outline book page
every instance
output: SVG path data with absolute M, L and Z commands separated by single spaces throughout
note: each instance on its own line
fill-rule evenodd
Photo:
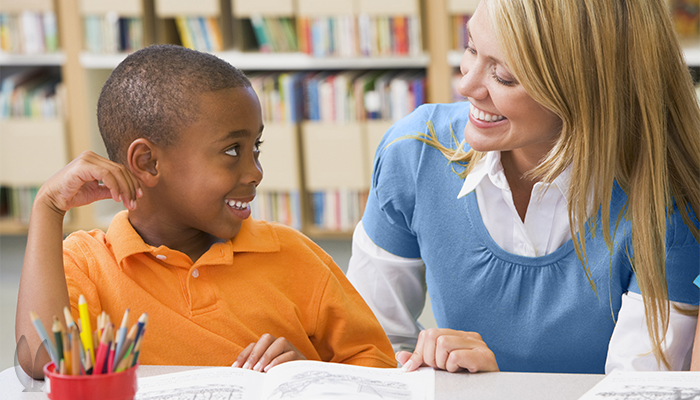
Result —
M 676 371 L 671 372 L 665 371 L 658 372 L 638 371 L 614 371 L 603 379 L 578 400 L 625 400 L 648 399 L 662 400 L 693 399 L 700 398 L 700 372 Z
M 396 368 L 389 369 L 362 367 L 342 364 L 312 361 L 293 361 L 273 368 L 267 373 L 266 380 L 260 399 L 265 400 L 281 399 L 298 400 L 320 399 L 331 400 L 336 399 L 371 400 L 378 399 L 401 400 L 434 400 L 434 379 L 435 371 L 431 368 L 422 368 L 417 371 L 408 373 Z
M 179 400 L 202 399 L 217 400 L 215 399 L 258 400 L 265 376 L 263 373 L 231 367 L 212 367 L 142 378 L 138 378 L 138 389 L 135 400 Z

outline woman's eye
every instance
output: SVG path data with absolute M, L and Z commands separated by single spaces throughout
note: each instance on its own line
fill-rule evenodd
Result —
M 237 156 L 238 154 L 238 146 L 234 146 L 225 151 L 226 154 L 232 156 Z

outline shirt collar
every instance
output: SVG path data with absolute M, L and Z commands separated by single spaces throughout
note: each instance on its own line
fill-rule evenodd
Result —
M 492 184 L 502 190 L 510 190 L 501 162 L 501 155 L 500 151 L 490 151 L 474 165 L 473 169 L 467 176 L 457 198 L 463 197 L 474 190 L 480 185 L 484 178 L 488 178 Z M 568 195 L 571 171 L 571 164 L 561 174 L 554 179 L 551 185 L 558 189 L 564 198 L 568 200 Z
M 243 221 L 240 233 L 228 241 L 211 247 L 200 259 L 201 260 L 217 246 L 223 246 L 226 248 L 217 251 L 232 254 L 238 252 L 275 252 L 280 251 L 280 243 L 279 238 L 272 225 L 266 222 L 249 218 Z M 121 211 L 113 218 L 106 235 L 106 239 L 111 246 L 118 265 L 126 258 L 136 254 L 145 253 L 150 253 L 155 256 L 166 251 L 175 251 L 166 248 L 165 246 L 155 247 L 147 244 L 135 230 L 128 219 L 128 211 Z

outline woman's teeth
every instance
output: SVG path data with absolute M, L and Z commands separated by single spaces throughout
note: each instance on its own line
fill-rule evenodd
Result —
M 231 200 L 227 200 L 226 202 L 228 205 L 230 207 L 243 210 L 244 209 L 246 209 L 249 205 L 249 203 L 247 202 L 243 202 Z
M 476 109 L 478 108 L 472 106 L 470 110 L 470 113 L 473 117 L 482 121 L 489 122 L 496 122 L 505 119 L 505 117 L 501 115 L 495 115 L 483 112 L 482 110 Z

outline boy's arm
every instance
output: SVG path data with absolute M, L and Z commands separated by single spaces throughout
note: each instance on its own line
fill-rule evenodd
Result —
M 34 378 L 43 378 L 42 367 L 51 360 L 43 347 L 30 318 L 30 311 L 34 311 L 39 317 L 44 326 L 50 328 L 53 316 L 63 316 L 63 308 L 70 305 L 63 263 L 63 218 L 69 209 L 88 204 L 101 199 L 112 198 L 117 201 L 123 200 L 127 209 L 135 209 L 135 199 L 141 196 L 139 183 L 126 167 L 112 162 L 91 152 L 84 152 L 47 181 L 40 189 L 35 199 L 30 217 L 27 246 L 20 281 L 15 328 L 16 341 L 19 345 L 21 338 L 25 338 L 28 348 L 18 349 L 17 355 L 20 365 L 26 373 Z

